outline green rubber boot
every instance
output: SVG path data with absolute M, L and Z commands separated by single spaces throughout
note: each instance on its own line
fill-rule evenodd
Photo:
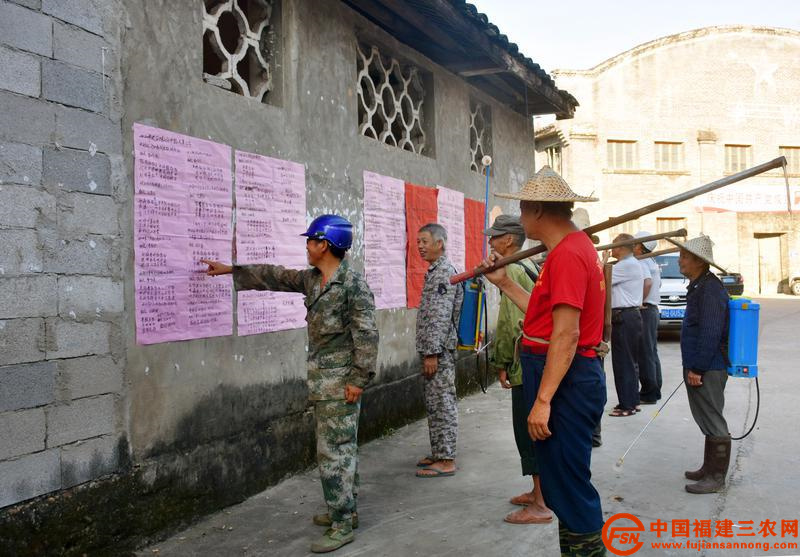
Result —
M 325 534 L 312 543 L 310 549 L 314 553 L 325 553 L 334 551 L 355 540 L 352 529 L 344 528 L 329 528 Z
M 332 521 L 329 513 L 321 513 L 313 516 L 313 523 L 318 526 L 328 527 L 328 528 L 332 526 Z M 359 526 L 358 517 L 358 512 L 353 512 L 351 516 L 352 518 L 352 528 L 356 530 Z

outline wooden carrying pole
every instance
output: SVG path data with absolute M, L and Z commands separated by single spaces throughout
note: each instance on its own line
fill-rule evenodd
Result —
M 602 337 L 603 341 L 608 344 L 611 340 L 612 320 L 611 293 L 613 266 L 609 263 L 604 263 L 603 269 L 605 293 L 604 322 Z
M 634 256 L 639 260 L 657 257 L 657 256 L 670 254 L 679 252 L 680 248 L 676 247 L 651 252 L 640 255 Z
M 639 238 L 634 238 L 627 240 L 622 240 L 608 244 L 594 247 L 598 251 L 603 251 L 612 249 L 617 247 L 632 246 L 636 244 L 650 241 L 676 237 L 687 237 L 687 230 L 682 228 L 677 230 Z
M 698 196 L 785 165 L 786 161 L 785 157 L 781 156 L 772 160 L 676 195 L 616 217 L 612 217 L 605 221 L 582 229 L 588 236 L 629 221 L 634 220 L 646 215 L 691 199 Z M 450 284 L 456 284 L 483 274 L 490 269 L 497 269 L 548 250 L 543 244 L 536 247 L 520 251 L 512 255 L 500 259 L 490 268 L 480 267 L 470 271 L 454 275 L 450 279 Z

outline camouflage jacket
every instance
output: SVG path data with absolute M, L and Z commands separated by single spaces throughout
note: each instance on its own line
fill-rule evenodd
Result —
M 235 266 L 233 273 L 235 290 L 255 289 L 301 293 L 305 295 L 309 341 L 308 356 L 308 375 L 309 397 L 313 400 L 328 400 L 343 399 L 345 384 L 364 388 L 375 374 L 379 336 L 374 314 L 375 307 L 373 295 L 364 278 L 350 269 L 347 261 L 343 260 L 338 269 L 322 289 L 321 273 L 318 269 L 294 270 L 275 265 L 257 265 Z
M 422 356 L 440 354 L 446 350 L 453 350 L 457 348 L 457 329 L 463 297 L 463 285 L 450 285 L 449 280 L 456 270 L 443 254 L 441 257 L 431 264 L 426 274 L 416 324 L 416 349 Z

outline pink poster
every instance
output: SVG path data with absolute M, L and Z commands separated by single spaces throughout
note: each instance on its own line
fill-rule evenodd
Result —
M 236 251 L 238 264 L 275 264 L 290 268 L 303 269 L 307 267 L 305 240 L 299 235 L 306 231 L 306 204 L 304 167 L 300 164 L 236 150 L 236 200 L 237 208 Z M 305 327 L 306 311 L 302 294 L 257 291 L 238 291 L 238 335 L 242 336 Z
M 364 171 L 364 215 L 365 277 L 374 295 L 376 309 L 400 308 L 406 306 L 406 280 L 405 185 L 404 181 L 380 175 L 372 172 Z
M 204 257 L 230 263 L 232 240 L 232 202 L 231 147 L 209 141 L 139 124 L 134 124 L 135 183 L 134 198 L 135 294 L 137 343 L 146 344 L 228 335 L 232 334 L 232 277 L 209 277 L 204 272 L 206 267 L 198 261 Z
M 447 231 L 447 240 L 446 255 L 458 272 L 463 272 L 465 268 L 465 255 L 466 251 L 465 238 L 464 205 L 464 193 L 440 186 L 438 186 L 438 221 Z

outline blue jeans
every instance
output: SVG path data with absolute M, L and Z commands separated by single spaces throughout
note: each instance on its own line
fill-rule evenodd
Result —
M 599 358 L 589 358 L 576 355 L 551 401 L 551 411 L 549 425 L 551 435 L 547 440 L 535 442 L 536 454 L 539 465 L 542 491 L 546 503 L 554 512 L 563 526 L 573 533 L 581 534 L 597 532 L 602 529 L 604 522 L 599 494 L 591 483 L 591 471 L 592 433 L 600 421 L 607 398 L 605 376 Z M 526 406 L 529 412 L 533 406 L 542 378 L 546 356 L 522 352 L 521 359 L 524 375 L 533 381 L 523 381 Z

